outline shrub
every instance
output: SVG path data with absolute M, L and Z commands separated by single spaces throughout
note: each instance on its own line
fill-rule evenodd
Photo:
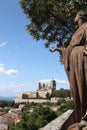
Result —
M 71 100 L 69 101 L 68 101 L 58 109 L 57 114 L 59 116 L 65 112 L 69 109 L 74 109 L 73 101 Z

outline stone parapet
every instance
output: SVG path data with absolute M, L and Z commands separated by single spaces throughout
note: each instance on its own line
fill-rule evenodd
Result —
M 62 115 L 51 122 L 44 127 L 38 130 L 67 130 L 67 129 L 71 124 L 75 123 L 75 119 L 74 112 L 73 110 L 69 110 L 63 114 Z

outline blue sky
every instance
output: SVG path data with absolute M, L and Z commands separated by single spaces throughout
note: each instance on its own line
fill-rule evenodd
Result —
M 36 91 L 38 87 L 38 82 L 40 81 L 48 83 L 50 79 L 57 79 L 57 89 L 61 88 L 61 87 L 65 88 L 69 88 L 69 87 L 68 81 L 63 67 L 64 66 L 59 63 L 59 57 L 58 53 L 52 53 L 48 51 L 49 50 L 44 47 L 44 42 L 42 41 L 38 41 L 34 40 L 32 36 L 29 35 L 26 31 L 26 26 L 29 21 L 26 17 L 21 8 L 19 5 L 19 0 L 0 0 L 0 96 L 16 96 L 20 93 L 24 91 Z

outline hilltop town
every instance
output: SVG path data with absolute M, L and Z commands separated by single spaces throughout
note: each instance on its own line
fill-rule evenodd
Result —
M 65 105 L 64 104 L 68 101 L 71 101 L 70 96 L 70 90 L 66 90 L 66 89 L 64 90 L 63 88 L 59 90 L 56 90 L 56 80 L 51 80 L 50 83 L 50 85 L 43 83 L 39 82 L 38 84 L 38 88 L 36 92 L 27 92 L 21 93 L 21 96 L 20 94 L 19 98 L 14 99 L 14 101 L 10 103 L 11 102 L 5 103 L 3 100 L 0 104 L 0 130 L 7 130 L 12 127 L 15 126 L 17 125 L 15 124 L 21 123 L 22 114 L 25 112 L 26 114 L 23 114 L 25 115 L 27 114 L 28 115 L 30 116 L 35 110 L 36 112 L 35 108 L 37 107 L 41 107 L 36 110 L 42 109 L 41 111 L 43 111 L 43 109 L 49 111 L 48 113 L 50 114 L 50 111 L 54 111 L 55 118 L 57 117 L 56 112 L 59 116 L 60 114 L 61 113 L 62 115 L 62 112 L 66 111 L 68 108 L 65 106 L 64 108 L 65 110 L 61 112 L 60 112 L 61 110 L 61 106 L 62 108 L 61 104 Z M 58 92 L 60 93 L 58 96 L 58 93 L 55 92 Z M 65 92 L 65 97 L 64 95 Z M 42 104 L 41 106 L 39 105 Z M 56 93 L 56 95 L 54 94 Z M 61 93 L 62 95 L 60 95 Z M 41 113 L 43 114 L 43 112 Z M 40 127 L 39 125 L 38 127 Z M 38 115 L 39 117 L 39 114 Z M 41 117 L 41 114 L 40 115 Z

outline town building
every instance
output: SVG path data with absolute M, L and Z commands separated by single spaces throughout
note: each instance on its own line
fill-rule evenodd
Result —
M 8 130 L 8 127 L 15 125 L 15 117 L 12 115 L 8 113 L 1 115 L 0 118 L 0 130 Z

